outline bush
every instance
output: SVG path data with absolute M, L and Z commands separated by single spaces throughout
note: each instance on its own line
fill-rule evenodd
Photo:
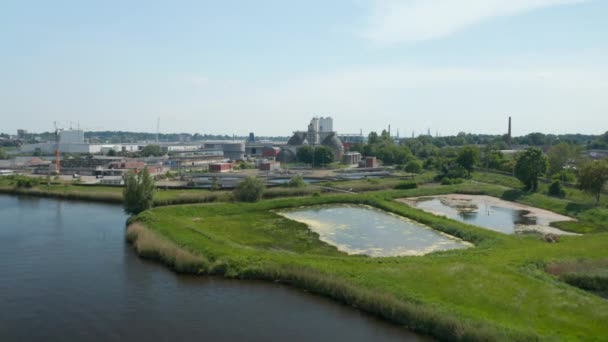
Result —
M 422 170 L 423 166 L 421 162 L 417 160 L 411 160 L 403 167 L 404 171 L 411 173 L 420 173 Z
M 306 185 L 303 178 L 301 175 L 297 175 L 292 178 L 291 178 L 289 182 L 286 183 L 287 187 L 299 188 L 307 186 Z
M 237 201 L 248 202 L 255 202 L 259 201 L 262 197 L 265 189 L 265 185 L 263 181 L 256 177 L 248 177 L 237 185 L 233 193 L 234 197 Z
M 14 178 L 15 182 L 15 183 L 18 188 L 31 188 L 38 185 L 41 181 L 37 178 L 25 176 L 17 176 Z
M 560 180 L 556 180 L 551 183 L 549 187 L 548 194 L 551 196 L 563 198 L 566 194 L 564 190 L 562 188 Z
M 444 185 L 448 185 L 459 184 L 463 183 L 464 180 L 461 178 L 455 178 L 445 177 L 441 179 L 441 184 Z
M 398 184 L 395 187 L 395 189 L 401 190 L 414 189 L 418 187 L 416 182 L 403 182 Z
M 576 181 L 576 176 L 572 171 L 566 170 L 559 171 L 561 172 L 555 174 L 552 178 L 553 180 L 557 180 L 563 182 L 575 183 Z

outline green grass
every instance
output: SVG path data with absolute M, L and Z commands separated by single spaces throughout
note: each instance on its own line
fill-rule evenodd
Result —
M 268 200 L 252 204 L 218 203 L 157 208 L 146 212 L 134 219 L 166 241 L 205 260 L 204 265 L 197 265 L 196 272 L 225 275 L 229 277 L 263 279 L 284 282 L 354 306 L 416 331 L 451 340 L 600 340 L 608 335 L 608 302 L 592 294 L 566 284 L 558 277 L 545 272 L 546 265 L 566 260 L 607 258 L 608 233 L 601 233 L 575 237 L 562 237 L 561 242 L 553 244 L 547 243 L 534 236 L 509 236 L 429 214 L 396 202 L 395 198 L 456 192 L 493 195 L 500 197 L 511 196 L 512 189 L 492 185 L 468 182 L 458 185 L 425 187 L 411 190 L 391 191 L 353 195 L 325 195 L 313 197 Z M 421 257 L 370 258 L 363 256 L 348 256 L 322 241 L 304 225 L 275 214 L 272 210 L 301 206 L 330 203 L 355 203 L 371 205 L 415 220 L 474 243 L 476 248 L 435 253 Z M 545 208 L 568 208 L 568 201 L 551 198 L 538 194 L 524 194 L 517 197 L 518 201 L 536 203 Z
M 393 189 L 399 184 L 405 182 L 412 182 L 420 184 L 426 184 L 432 182 L 437 173 L 431 172 L 427 172 L 412 177 L 406 176 L 391 178 L 373 178 L 357 180 L 336 181 L 328 183 L 328 182 L 317 183 L 322 186 L 328 186 L 343 190 L 351 190 L 355 192 L 361 192 L 385 190 Z

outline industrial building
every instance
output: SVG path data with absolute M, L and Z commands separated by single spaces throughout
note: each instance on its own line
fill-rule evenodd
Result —
M 288 163 L 297 161 L 297 150 L 304 146 L 324 146 L 330 148 L 334 155 L 334 161 L 341 162 L 344 154 L 344 146 L 342 142 L 338 137 L 335 131 L 333 131 L 333 119 L 330 117 L 322 118 L 314 117 L 308 126 L 308 131 L 295 131 L 292 136 L 288 141 L 286 146 L 282 147 L 276 158 L 281 162 Z
M 233 170 L 233 164 L 231 163 L 210 163 L 209 166 L 209 172 L 214 173 L 216 173 L 229 172 Z
M 58 132 L 59 136 L 59 142 L 52 142 L 29 144 L 21 146 L 20 151 L 23 153 L 32 153 L 53 154 L 58 147 L 60 153 L 96 153 L 91 151 L 91 145 L 85 142 L 84 135 L 84 131 L 78 129 L 74 130 L 70 129 L 71 130 L 63 130 Z
M 361 161 L 362 157 L 362 155 L 358 152 L 348 152 L 344 154 L 342 163 L 349 165 L 357 164 Z

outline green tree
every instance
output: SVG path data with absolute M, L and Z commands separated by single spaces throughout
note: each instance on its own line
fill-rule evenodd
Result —
M 312 164 L 313 162 L 314 148 L 311 146 L 301 146 L 297 151 L 296 156 L 298 161 L 304 163 L 308 164 Z
M 560 143 L 550 147 L 547 153 L 547 156 L 549 165 L 548 174 L 550 175 L 554 175 L 562 171 L 566 165 L 570 162 L 575 163 L 579 157 L 582 151 L 581 146 L 564 143 Z
M 313 166 L 319 166 L 326 165 L 332 163 L 334 159 L 334 155 L 333 151 L 329 148 L 324 146 L 319 146 L 314 148 L 314 155 Z
M 579 181 L 578 186 L 580 189 L 593 195 L 596 200 L 596 204 L 599 204 L 600 196 L 605 184 L 608 180 L 608 161 L 604 160 L 602 161 L 592 161 L 583 165 L 579 171 Z
M 246 178 L 238 184 L 233 193 L 236 200 L 244 202 L 255 202 L 259 201 L 262 197 L 265 189 L 265 185 L 263 181 L 256 177 L 251 176 Z
M 529 148 L 522 154 L 518 157 L 515 167 L 515 175 L 525 186 L 526 190 L 535 191 L 538 189 L 538 177 L 545 173 L 547 169 L 547 163 L 546 158 L 543 153 L 539 148 L 533 147 Z
M 154 156 L 160 156 L 164 155 L 161 146 L 152 144 L 145 146 L 141 153 L 143 157 Z
M 472 146 L 465 146 L 459 150 L 458 155 L 456 159 L 456 163 L 463 167 L 469 174 L 473 171 L 475 164 L 478 163 L 480 154 L 479 148 Z
M 8 159 L 8 158 L 7 154 L 3 148 L 0 148 L 0 160 L 4 159 Z
M 481 165 L 487 169 L 491 169 L 500 170 L 504 164 L 506 160 L 504 155 L 496 146 L 488 145 L 484 148 L 481 159 Z
M 404 167 L 404 171 L 411 173 L 420 173 L 422 170 L 422 163 L 418 160 L 410 160 Z
M 110 149 L 107 154 L 107 156 L 109 156 L 113 157 L 117 155 L 117 153 L 114 149 Z
M 145 167 L 143 170 L 137 173 L 130 171 L 125 177 L 124 182 L 125 182 L 123 191 L 124 203 L 124 209 L 127 214 L 136 215 L 152 207 L 155 190 L 154 182 L 147 169 Z
M 378 134 L 375 132 L 373 131 L 369 133 L 368 138 L 368 144 L 372 144 L 371 145 L 378 143 L 380 140 Z

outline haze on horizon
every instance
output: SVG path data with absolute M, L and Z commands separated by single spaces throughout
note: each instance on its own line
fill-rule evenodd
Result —
M 248 1 L 90 1 L 26 1 L 8 0 L 0 3 L 0 98 L 1 132 L 14 134 L 19 127 L 38 132 L 51 131 L 53 121 L 78 123 L 89 130 L 155 131 L 157 117 L 161 117 L 161 132 L 185 132 L 194 133 L 287 136 L 294 130 L 304 129 L 311 116 L 333 116 L 335 128 L 342 133 L 379 131 L 390 125 L 404 136 L 428 131 L 445 135 L 461 132 L 505 134 L 508 116 L 513 116 L 514 136 L 532 132 L 600 134 L 608 130 L 608 2 L 597 0 L 385 0 L 357 0 L 289 2 L 276 0 Z

